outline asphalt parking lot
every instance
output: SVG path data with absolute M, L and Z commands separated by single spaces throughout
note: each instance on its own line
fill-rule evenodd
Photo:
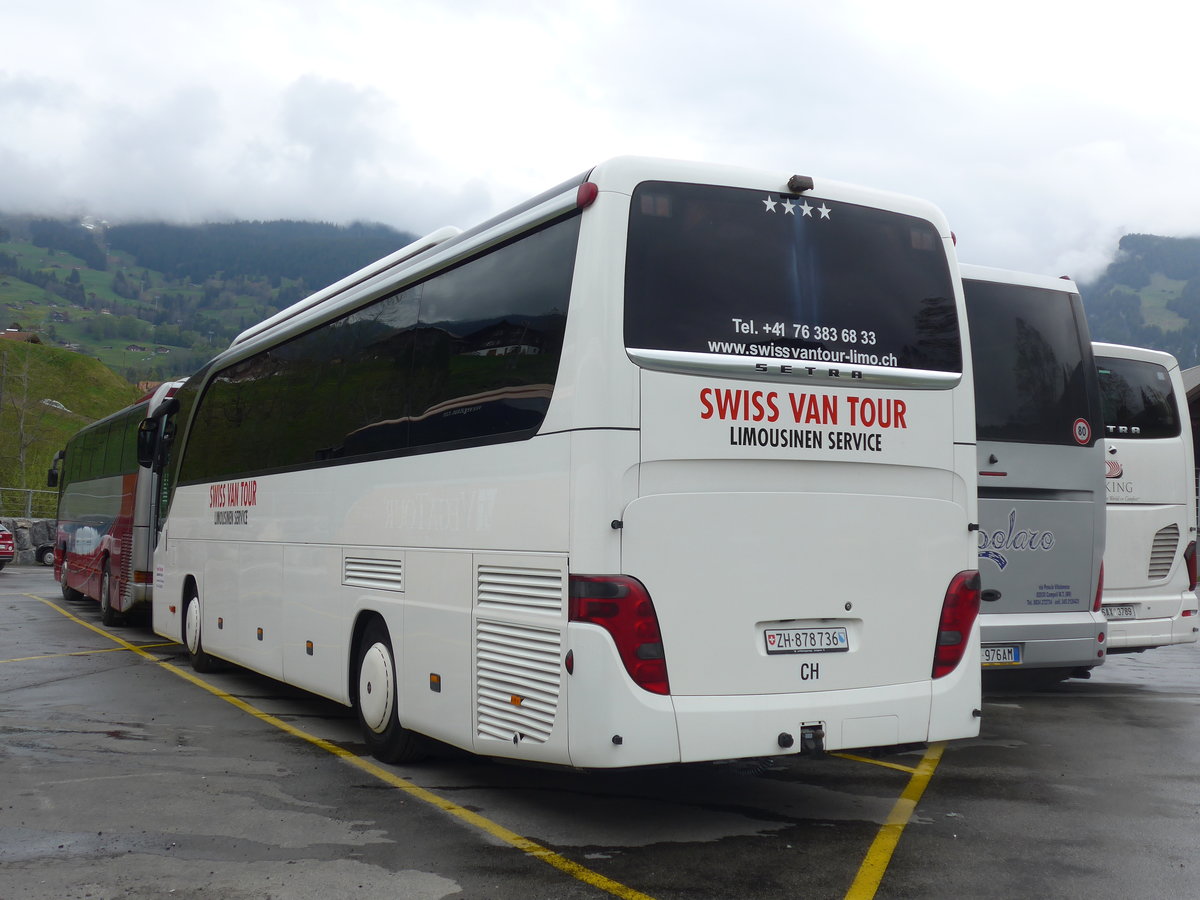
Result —
M 1195 644 L 1111 659 L 1088 681 L 1071 681 L 1048 691 L 989 691 L 979 739 L 882 756 L 799 757 L 611 772 L 585 772 L 511 765 L 448 752 L 413 766 L 379 766 L 364 754 L 350 711 L 238 669 L 195 677 L 180 648 L 137 626 L 103 629 L 94 603 L 64 603 L 47 568 L 10 567 L 0 574 L 0 898 L 601 898 L 735 898 L 1200 897 L 1200 651 Z

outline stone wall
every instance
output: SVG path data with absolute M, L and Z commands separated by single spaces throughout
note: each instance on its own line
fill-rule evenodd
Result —
M 0 520 L 14 534 L 17 553 L 12 565 L 31 565 L 36 563 L 35 554 L 38 547 L 54 543 L 56 532 L 56 519 L 46 519 L 10 518 L 5 517 Z

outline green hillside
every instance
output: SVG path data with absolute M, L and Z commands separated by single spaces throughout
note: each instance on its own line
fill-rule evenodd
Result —
M 1095 281 L 1079 285 L 1093 339 L 1163 350 L 1174 354 L 1185 369 L 1200 364 L 1200 238 L 1176 238 L 1151 235 L 1131 234 L 1121 238 L 1115 259 Z
M 227 345 L 235 335 L 312 292 L 407 244 L 413 237 L 385 226 L 359 224 L 347 226 L 297 222 L 241 222 L 186 226 L 152 223 L 120 225 L 0 215 L 0 325 L 38 333 L 45 344 L 66 347 L 96 358 L 132 382 L 187 376 Z
M 96 360 L 68 350 L 8 340 L 0 340 L 0 488 L 45 488 L 47 471 L 55 454 L 78 429 L 132 403 L 139 395 L 137 388 Z M 18 499 L 15 493 L 0 490 L 0 515 L 18 515 L 22 509 L 9 509 Z
M 135 266 L 130 257 L 117 253 L 111 259 L 116 271 L 97 271 L 73 254 L 11 238 L 0 244 L 0 325 L 38 333 L 45 343 L 67 347 L 93 357 L 132 380 L 163 380 L 192 372 L 227 344 L 234 334 L 277 310 L 275 306 L 245 293 L 222 300 L 222 310 L 203 311 L 205 287 L 169 281 L 159 273 Z M 117 290 L 133 296 L 120 297 Z

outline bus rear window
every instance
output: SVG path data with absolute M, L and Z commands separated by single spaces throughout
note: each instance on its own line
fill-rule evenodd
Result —
M 940 235 L 929 221 L 888 211 L 817 198 L 705 185 L 647 182 L 638 186 L 632 198 L 627 255 L 624 336 L 627 347 L 646 349 L 961 372 L 962 362 L 952 280 Z
M 1093 422 L 1094 400 L 1090 401 L 1088 343 L 1081 302 L 1075 293 L 1014 284 L 965 279 L 963 284 L 970 330 L 976 401 L 977 437 L 981 440 L 1076 445 L 1075 423 L 1079 418 Z
M 1148 362 L 1118 358 L 1096 357 L 1106 435 L 1112 437 L 1139 439 L 1166 438 L 1178 436 L 1181 432 L 1181 424 L 1169 372 L 1163 366 Z

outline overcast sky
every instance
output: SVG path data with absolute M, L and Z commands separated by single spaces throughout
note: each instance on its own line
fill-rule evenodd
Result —
M 1200 236 L 1199 8 L 1174 0 L 973 3 L 932 0 L 838 2 L 834 0 L 496 0 L 208 0 L 200 5 L 143 0 L 7 0 L 0 11 L 0 211 L 95 215 L 117 221 L 148 218 L 182 221 L 295 218 L 335 222 L 378 221 L 421 234 L 446 223 L 466 227 L 614 155 L 632 153 L 731 163 L 855 182 L 925 197 L 947 212 L 964 261 L 1087 279 L 1107 264 L 1122 233 Z

